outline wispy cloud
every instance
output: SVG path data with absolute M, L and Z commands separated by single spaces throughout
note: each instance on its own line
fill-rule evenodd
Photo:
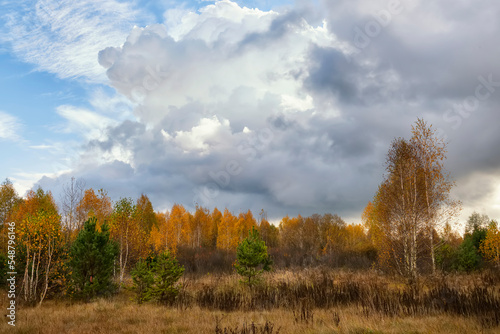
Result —
M 21 139 L 20 130 L 21 132 L 22 125 L 19 119 L 7 113 L 0 111 L 0 139 L 6 140 L 17 141 Z
M 140 15 L 130 4 L 113 0 L 85 0 L 81 1 L 63 0 L 39 0 L 23 2 L 10 1 L 4 6 L 5 12 L 2 18 L 4 28 L 0 30 L 0 42 L 9 43 L 13 53 L 23 61 L 36 65 L 38 70 L 45 71 L 56 74 L 59 78 L 81 78 L 94 82 L 101 82 L 105 80 L 105 71 L 97 64 L 97 52 L 108 45 L 120 45 L 129 31 L 137 21 Z
M 78 134 L 89 140 L 100 138 L 102 139 L 103 133 L 108 126 L 117 124 L 117 122 L 112 119 L 92 111 L 67 105 L 57 107 L 57 113 L 67 121 L 61 127 L 63 132 L 68 133 L 73 133 Z

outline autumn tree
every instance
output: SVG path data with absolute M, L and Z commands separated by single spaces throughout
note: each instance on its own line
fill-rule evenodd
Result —
M 215 207 L 211 214 L 212 227 L 211 240 L 211 244 L 213 248 L 217 247 L 218 236 L 219 230 L 219 226 L 221 222 L 222 218 L 222 213 L 217 209 L 219 208 Z
M 302 217 L 300 216 L 291 218 L 287 215 L 280 220 L 279 228 L 280 240 L 279 244 L 282 249 L 284 254 L 283 254 L 288 266 L 292 261 L 301 261 L 301 249 L 301 227 Z
M 174 204 L 168 216 L 167 225 L 167 246 L 170 251 L 175 255 L 178 247 L 182 245 L 189 245 L 191 240 L 192 232 L 191 234 L 190 217 L 189 212 L 185 210 L 183 206 L 178 204 Z
M 393 141 L 387 155 L 386 168 L 387 173 L 374 198 L 373 207 L 369 216 L 369 223 L 378 244 L 385 243 L 381 256 L 388 256 L 397 271 L 406 276 L 415 278 L 418 273 L 418 258 L 427 251 L 430 253 L 432 271 L 435 267 L 435 247 L 434 234 L 438 222 L 451 221 L 456 215 L 460 204 L 451 200 L 449 194 L 453 184 L 444 168 L 442 161 L 446 158 L 446 144 L 437 137 L 434 130 L 420 118 L 412 129 L 413 137 L 409 140 L 398 138 Z M 420 235 L 427 235 L 427 238 L 421 238 Z
M 78 224 L 77 229 L 78 231 L 82 227 L 84 222 L 93 217 L 97 218 L 97 228 L 103 225 L 106 220 L 108 220 L 113 212 L 113 208 L 111 200 L 106 191 L 102 189 L 98 189 L 97 193 L 91 188 L 86 190 L 85 190 L 82 198 L 78 204 L 76 208 L 76 215 Z
M 217 248 L 225 250 L 233 250 L 237 248 L 238 242 L 237 225 L 238 219 L 226 208 L 223 215 L 220 220 L 218 225 L 217 240 Z
M 20 202 L 13 212 L 12 219 L 16 224 L 17 236 L 16 240 L 19 246 L 17 250 L 17 257 L 20 267 L 18 271 L 23 273 L 20 289 L 20 294 L 25 302 L 32 304 L 36 303 L 41 304 L 48 292 L 52 282 L 52 278 L 60 277 L 62 262 L 60 256 L 62 252 L 62 241 L 61 218 L 58 212 L 57 207 L 50 192 L 45 193 L 40 187 L 36 192 L 31 190 L 24 201 Z
M 80 179 L 76 180 L 73 176 L 69 182 L 63 186 L 62 190 L 61 203 L 63 225 L 64 233 L 65 231 L 66 242 L 69 242 L 71 239 L 72 232 L 78 230 L 80 226 L 79 227 L 77 216 L 77 207 L 81 200 L 83 196 L 84 188 L 84 181 Z
M 368 234 L 377 250 L 378 263 L 380 267 L 388 269 L 393 269 L 396 267 L 395 263 L 397 259 L 399 259 L 392 244 L 393 240 L 392 235 L 390 232 L 390 226 L 384 218 L 384 211 L 385 207 L 382 202 L 377 201 L 377 193 L 374 198 L 375 206 L 372 202 L 368 202 L 362 214 L 362 220 L 364 225 L 368 230 Z
M 341 217 L 336 214 L 326 214 L 321 217 L 317 217 L 319 228 L 319 236 L 320 248 L 323 254 L 325 254 L 342 251 L 343 249 L 345 227 L 346 225 L 344 221 Z
M 318 244 L 319 236 L 319 225 L 317 221 L 312 217 L 306 217 L 301 223 L 301 249 L 303 260 L 303 265 L 312 265 L 314 261 L 317 257 L 320 251 L 320 248 Z
M 266 220 L 268 219 L 263 219 L 260 223 L 258 230 L 261 237 L 268 247 L 276 247 L 278 246 L 279 238 L 279 229 L 275 226 L 271 224 Z
M 21 202 L 21 198 L 18 195 L 12 183 L 8 178 L 0 186 L 0 233 L 4 242 L 0 245 L 0 250 L 4 253 L 8 253 L 6 252 L 7 244 L 7 225 L 12 214 L 13 209 Z
M 136 206 L 136 218 L 140 227 L 145 234 L 149 235 L 153 227 L 157 226 L 157 217 L 152 205 L 151 201 L 149 199 L 147 195 L 141 194 L 137 201 Z
M 453 223 L 457 216 L 460 210 L 460 202 L 452 200 L 449 195 L 454 183 L 445 169 L 443 163 L 446 158 L 446 144 L 443 139 L 436 136 L 436 130 L 429 126 L 422 119 L 418 119 L 414 126 L 412 126 L 412 137 L 411 141 L 415 148 L 416 155 L 419 163 L 419 171 L 422 184 L 420 189 L 425 202 L 425 230 L 429 243 L 429 247 L 432 271 L 434 272 L 436 267 L 435 256 L 435 251 L 439 244 L 435 237 L 437 228 Z
M 300 223 L 302 219 L 300 215 L 297 217 L 293 217 L 291 218 L 287 215 L 283 217 L 279 225 L 281 245 L 285 247 L 299 249 L 301 244 L 300 237 L 301 227 Z
M 371 243 L 368 238 L 362 225 L 354 224 L 350 224 L 345 226 L 345 232 L 343 235 L 343 243 L 344 251 L 351 252 L 369 252 L 371 249 Z
M 21 200 L 13 186 L 12 182 L 7 178 L 0 186 L 0 224 L 6 223 L 8 218 L 16 204 L 18 204 Z
M 490 261 L 494 265 L 498 268 L 500 268 L 500 232 L 498 228 L 498 223 L 495 221 L 491 221 L 486 233 L 485 239 L 481 242 L 480 249 L 486 260 Z
M 131 259 L 136 256 L 138 260 L 142 248 L 144 250 L 144 245 L 139 242 L 144 239 L 141 236 L 142 232 L 134 218 L 136 207 L 130 198 L 121 198 L 115 205 L 113 213 L 110 220 L 110 230 L 112 239 L 118 243 L 119 247 L 119 252 L 118 256 L 120 275 L 120 282 L 123 282 L 124 275 Z
M 208 209 L 197 206 L 194 214 L 190 218 L 191 242 L 191 247 L 193 248 L 210 247 L 213 243 L 213 235 L 214 231 L 212 218 Z
M 478 213 L 478 212 L 474 211 L 468 218 L 466 223 L 465 230 L 465 234 L 472 234 L 476 231 L 485 231 L 489 227 L 488 226 L 491 221 L 488 215 Z
M 155 252 L 159 253 L 167 250 L 169 245 L 169 240 L 168 227 L 167 223 L 168 217 L 167 213 L 156 212 L 156 226 L 153 226 L 150 235 L 150 241 L 152 245 Z
M 240 213 L 238 217 L 238 219 L 236 223 L 236 234 L 238 234 L 234 237 L 238 239 L 234 241 L 237 243 L 239 243 L 245 239 L 248 235 L 249 231 L 256 227 L 257 227 L 256 221 L 251 211 L 249 210 L 245 213 Z
M 319 215 L 314 215 L 310 217 L 303 217 L 300 215 L 292 218 L 286 216 L 282 219 L 279 226 L 280 236 L 280 245 L 283 249 L 287 263 L 294 262 L 295 264 L 302 265 L 312 264 L 315 258 L 319 255 L 322 246 L 320 240 Z

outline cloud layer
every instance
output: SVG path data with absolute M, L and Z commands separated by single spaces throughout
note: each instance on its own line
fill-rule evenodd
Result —
M 176 201 L 192 208 L 196 205 L 226 207 L 234 211 L 265 208 L 271 217 L 319 212 L 335 212 L 348 217 L 358 217 L 366 202 L 370 200 L 382 178 L 385 154 L 393 137 L 409 136 L 411 124 L 420 116 L 432 123 L 449 142 L 449 167 L 458 182 L 457 194 L 463 195 L 467 205 L 492 202 L 498 192 L 500 164 L 500 136 L 497 129 L 500 94 L 500 72 L 496 63 L 500 55 L 500 44 L 495 43 L 499 29 L 500 5 L 492 1 L 427 4 L 419 1 L 400 2 L 368 1 L 326 1 L 317 5 L 304 5 L 277 12 L 246 8 L 228 0 L 221 0 L 196 12 L 181 8 L 169 10 L 164 15 L 166 23 L 134 28 L 125 40 L 117 39 L 100 49 L 98 59 L 113 87 L 135 104 L 133 119 L 103 122 L 88 111 L 82 112 L 79 126 L 101 129 L 98 135 L 91 136 L 73 173 L 86 179 L 87 184 L 106 188 L 115 196 L 149 194 L 157 208 L 166 209 Z M 78 111 L 61 107 L 58 112 L 75 122 Z M 489 180 L 488 187 L 477 188 L 477 176 Z M 492 216 L 500 214 L 492 205 L 486 205 Z M 44 178 L 40 183 L 50 185 L 52 181 Z

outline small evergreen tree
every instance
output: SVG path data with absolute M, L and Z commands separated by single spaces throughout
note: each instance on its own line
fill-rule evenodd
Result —
M 470 236 L 468 234 L 460 246 L 458 250 L 458 255 L 457 253 L 458 261 L 458 270 L 463 271 L 470 272 L 479 268 L 481 259 L 478 253 L 478 251 L 474 245 L 474 239 Z
M 442 270 L 448 272 L 452 271 L 457 269 L 458 258 L 458 249 L 448 243 L 444 242 L 440 245 L 439 245 L 435 251 L 435 255 L 436 265 Z
M 151 295 L 150 294 L 151 288 L 154 283 L 154 276 L 152 270 L 150 261 L 140 259 L 136 265 L 136 266 L 131 272 L 132 277 L 133 281 L 134 289 L 136 293 L 137 302 L 140 304 L 151 299 Z
M 109 239 L 109 230 L 106 224 L 103 225 L 100 232 L 96 228 L 97 221 L 94 217 L 85 222 L 84 226 L 78 235 L 70 250 L 70 259 L 69 266 L 71 270 L 71 278 L 70 293 L 74 298 L 90 300 L 93 297 L 112 293 L 116 288 L 112 281 L 114 265 L 114 261 L 118 253 L 118 248 L 117 244 Z
M 147 291 L 147 297 L 161 304 L 169 304 L 173 302 L 179 293 L 179 289 L 176 285 L 177 282 L 183 274 L 185 269 L 169 251 L 167 251 L 160 254 L 157 258 L 156 262 L 153 267 L 152 273 L 154 278 L 153 283 Z
M 253 279 L 254 279 L 264 271 L 270 271 L 271 269 L 272 262 L 268 254 L 266 245 L 255 228 L 249 231 L 249 236 L 238 245 L 237 252 L 237 260 L 234 266 L 238 274 L 239 274 L 247 279 L 246 283 L 250 285 L 254 283 Z

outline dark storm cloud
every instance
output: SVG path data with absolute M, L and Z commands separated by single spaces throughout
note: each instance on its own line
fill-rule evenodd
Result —
M 331 98 L 340 100 L 343 103 L 360 103 L 360 99 L 357 82 L 360 78 L 360 68 L 353 62 L 348 62 L 346 56 L 339 50 L 331 48 L 318 48 L 313 49 L 310 55 L 310 61 L 312 65 L 309 71 L 309 76 L 304 85 L 313 92 L 325 92 L 331 94 Z

